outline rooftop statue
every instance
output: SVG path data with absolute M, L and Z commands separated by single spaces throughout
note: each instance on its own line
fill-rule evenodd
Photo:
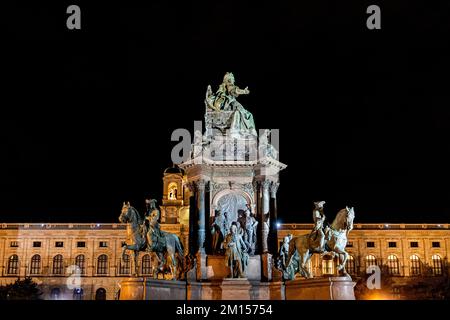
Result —
M 257 135 L 253 117 L 253 115 L 242 106 L 236 99 L 239 95 L 246 95 L 250 93 L 249 88 L 241 89 L 235 84 L 235 79 L 233 74 L 229 72 L 226 72 L 222 83 L 214 95 L 210 85 L 207 88 L 205 103 L 209 112 L 216 112 L 220 113 L 225 112 L 231 112 L 231 117 L 228 130 L 229 128 L 232 134 L 247 134 L 255 136 Z

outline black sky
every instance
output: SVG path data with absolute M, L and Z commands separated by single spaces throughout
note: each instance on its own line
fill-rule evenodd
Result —
M 191 2 L 179 7 L 170 1 L 105 3 L 80 2 L 3 5 L 1 20 L 3 76 L 0 130 L 0 221 L 116 221 L 123 200 L 129 200 L 140 210 L 147 195 L 161 199 L 162 171 L 171 164 L 170 152 L 175 143 L 170 141 L 171 132 L 178 127 L 193 130 L 193 120 L 203 120 L 205 90 L 209 83 L 216 89 L 226 71 L 232 71 L 240 87 L 250 86 L 251 94 L 241 99 L 242 104 L 253 113 L 257 128 L 280 128 L 280 158 L 289 167 L 282 173 L 279 193 L 280 221 L 310 222 L 312 201 L 326 199 L 329 217 L 346 204 L 355 206 L 357 222 L 448 222 L 450 217 L 449 156 L 450 111 L 449 106 L 450 4 L 446 1 L 396 1 L 294 1 L 256 1 Z M 66 29 L 66 6 L 79 3 L 82 11 L 82 30 L 72 31 Z M 366 28 L 366 7 L 377 3 L 382 9 L 382 30 L 371 31 Z

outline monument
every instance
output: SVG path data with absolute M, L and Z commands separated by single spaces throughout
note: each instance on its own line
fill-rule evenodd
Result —
M 278 151 L 273 144 L 272 131 L 263 129 L 258 135 L 252 114 L 239 103 L 237 97 L 251 93 L 248 88 L 241 89 L 236 85 L 233 73 L 226 73 L 221 84 L 215 94 L 208 85 L 205 100 L 205 132 L 195 131 L 190 157 L 178 165 L 165 171 L 163 205 L 158 209 L 155 200 L 146 200 L 146 211 L 143 217 L 128 203 L 124 203 L 119 220 L 128 224 L 128 240 L 122 249 L 133 251 L 136 276 L 122 282 L 120 299 L 214 299 L 259 299 L 263 300 L 278 299 L 352 299 L 354 284 L 345 272 L 346 236 L 353 226 L 354 208 L 346 208 L 340 211 L 331 225 L 326 225 L 323 209 L 324 202 L 317 202 L 313 216 L 315 224 L 311 234 L 296 238 L 286 237 L 279 247 L 277 232 L 277 192 L 279 185 L 279 172 L 287 167 L 278 160 Z M 313 253 L 334 255 L 342 257 L 339 267 L 343 273 L 342 277 L 312 279 L 307 264 Z M 150 252 L 155 265 L 152 279 L 137 277 L 137 256 L 141 251 Z M 175 232 L 163 231 L 168 220 L 179 223 L 181 229 L 170 229 Z M 333 296 L 325 296 L 326 285 L 338 290 Z

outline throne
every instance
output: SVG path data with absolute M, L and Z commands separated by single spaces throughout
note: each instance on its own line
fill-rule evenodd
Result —
M 208 138 L 216 136 L 223 136 L 226 134 L 226 130 L 230 128 L 233 116 L 234 111 L 217 111 L 207 108 L 205 115 L 206 137 Z

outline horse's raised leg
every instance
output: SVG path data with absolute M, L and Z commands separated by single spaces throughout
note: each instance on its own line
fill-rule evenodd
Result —
M 345 267 L 349 254 L 344 250 L 343 250 L 336 251 L 337 255 L 338 255 L 339 263 L 337 267 L 337 271 L 342 273 L 345 276 L 349 276 L 347 272 L 346 271 L 346 267 Z

